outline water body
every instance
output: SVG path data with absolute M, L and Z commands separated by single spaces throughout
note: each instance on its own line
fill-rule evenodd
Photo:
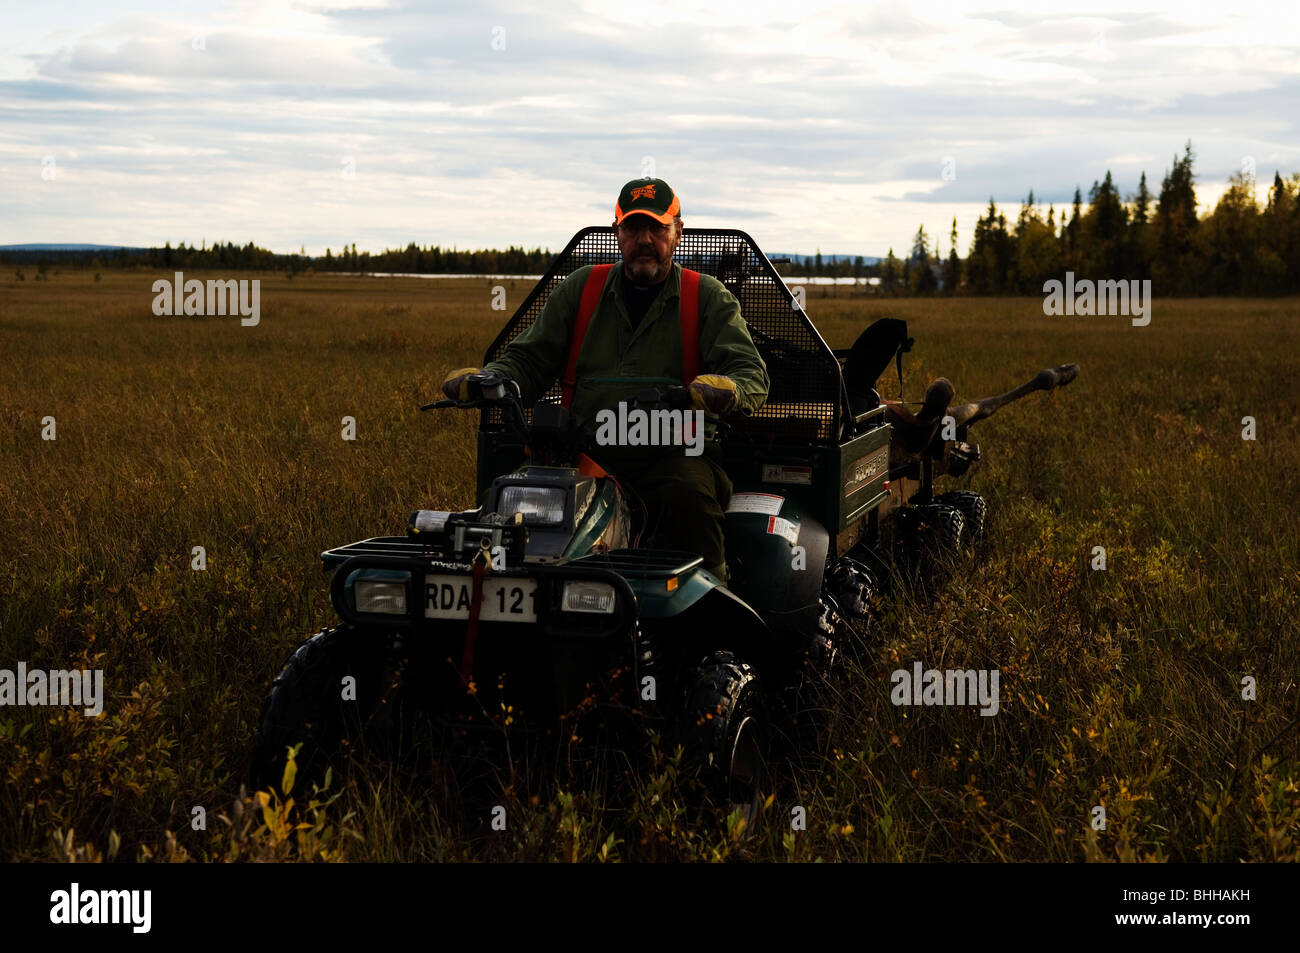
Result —
M 368 272 L 362 273 L 330 272 L 353 277 L 447 279 L 527 280 L 538 281 L 543 275 L 475 274 L 428 274 Z M 875 286 L 880 284 L 880 279 L 875 277 L 866 278 L 814 276 L 787 276 L 784 280 L 789 284 L 850 286 Z

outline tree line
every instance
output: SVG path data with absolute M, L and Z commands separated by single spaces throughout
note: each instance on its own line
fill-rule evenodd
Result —
M 276 253 L 253 244 L 219 243 L 197 247 L 181 243 L 174 247 L 169 242 L 161 247 L 84 251 L 33 250 L 10 250 L 0 254 L 0 261 L 7 264 L 64 265 L 95 268 L 109 268 L 286 271 L 291 274 L 307 272 L 451 274 L 542 274 L 555 257 L 548 249 L 511 246 L 504 250 L 460 250 L 435 246 L 422 247 L 412 243 L 401 249 L 389 249 L 379 253 L 357 250 L 355 243 L 336 252 L 330 247 L 321 256 Z
M 1300 172 L 1285 179 L 1277 171 L 1262 208 L 1256 197 L 1255 176 L 1245 168 L 1229 177 L 1228 188 L 1214 208 L 1201 217 L 1197 216 L 1194 183 L 1194 155 L 1190 141 L 1164 177 L 1158 195 L 1151 194 L 1144 171 L 1134 194 L 1122 199 L 1110 172 L 1090 189 L 1086 209 L 1078 187 L 1068 214 L 1049 205 L 1046 216 L 1030 191 L 1012 224 L 991 198 L 985 214 L 978 221 L 968 257 L 959 259 L 955 218 L 946 259 L 934 255 L 923 227 L 917 231 L 908 259 L 900 261 L 891 250 L 878 269 L 881 291 L 897 294 L 1042 294 L 1045 281 L 1070 273 L 1095 280 L 1150 279 L 1158 293 L 1172 296 L 1282 294 L 1300 292 Z
M 1228 295 L 1285 294 L 1300 291 L 1300 172 L 1285 179 L 1276 171 L 1263 207 L 1256 199 L 1254 174 L 1246 170 L 1235 173 L 1214 209 L 1197 217 L 1192 148 L 1190 141 L 1163 178 L 1158 195 L 1150 191 L 1144 171 L 1134 194 L 1122 198 L 1109 171 L 1090 188 L 1086 205 L 1077 187 L 1069 211 L 1049 205 L 1046 215 L 1030 190 L 1012 223 L 992 198 L 978 221 L 968 255 L 960 258 L 955 217 L 944 257 L 921 226 L 915 234 L 909 254 L 900 260 L 891 248 L 884 259 L 869 264 L 860 256 L 800 256 L 777 267 L 784 274 L 879 279 L 872 285 L 882 293 L 898 295 L 959 294 L 991 295 L 1042 294 L 1044 282 L 1072 271 L 1079 280 L 1149 279 L 1162 295 Z M 355 243 L 319 256 L 278 254 L 252 244 L 202 245 L 89 251 L 10 250 L 0 260 L 12 264 L 51 264 L 104 268 L 244 270 L 303 272 L 383 272 L 437 274 L 541 274 L 555 258 L 548 249 L 462 250 L 412 244 L 378 253 L 358 252 Z

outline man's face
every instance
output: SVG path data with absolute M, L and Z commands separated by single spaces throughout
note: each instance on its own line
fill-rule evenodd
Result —
M 633 214 L 626 217 L 616 230 L 626 276 L 641 284 L 653 284 L 665 279 L 671 267 L 672 257 L 681 236 L 681 222 L 675 222 L 665 225 L 646 214 Z

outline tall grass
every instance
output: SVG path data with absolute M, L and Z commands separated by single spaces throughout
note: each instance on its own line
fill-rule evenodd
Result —
M 154 317 L 150 275 L 62 272 L 43 282 L 0 280 L 0 646 L 0 667 L 103 667 L 108 700 L 99 720 L 61 709 L 0 708 L 0 856 L 12 859 L 451 859 L 1298 860 L 1300 828 L 1300 659 L 1294 618 L 1300 590 L 1300 400 L 1293 384 L 1300 302 L 1156 299 L 1151 326 L 1135 329 L 1125 318 L 1045 317 L 1037 300 L 878 300 L 812 293 L 807 308 L 832 346 L 845 346 L 876 316 L 905 316 L 918 343 L 907 364 L 907 397 L 917 399 L 931 376 L 948 376 L 964 400 L 1003 391 L 1042 367 L 1077 360 L 1083 373 L 1066 391 L 1031 397 L 974 429 L 986 459 L 967 483 L 991 500 L 990 540 L 934 601 L 893 600 L 843 680 L 823 749 L 780 767 L 772 800 L 753 835 L 698 816 L 667 752 L 633 768 L 615 758 L 562 771 L 498 772 L 472 797 L 437 763 L 409 773 L 371 759 L 316 799 L 297 791 L 302 832 L 284 826 L 283 806 L 239 794 L 262 697 L 288 651 L 332 617 L 317 553 L 337 543 L 400 530 L 410 508 L 459 508 L 473 501 L 473 416 L 417 413 L 447 369 L 476 364 L 507 315 L 490 309 L 492 282 L 264 276 L 261 325 L 245 328 L 235 319 Z M 917 660 L 936 668 L 999 668 L 1001 712 L 890 705 L 889 672 Z M 491 829 L 487 808 L 506 806 L 507 831 Z M 527 294 L 527 282 L 505 282 L 511 309 Z M 1243 702 L 1241 679 L 1257 679 L 1258 699 Z M 1242 417 L 1255 417 L 1258 440 L 1242 440 Z M 357 440 L 341 439 L 342 417 L 355 417 Z M 806 809 L 807 830 L 789 829 L 794 807 Z M 191 570 L 194 546 L 205 547 L 207 571 Z M 57 440 L 40 439 L 44 417 L 56 418 Z M 1107 570 L 1092 570 L 1093 547 L 1106 548 Z M 1106 807 L 1106 830 L 1090 826 L 1094 806 Z M 194 807 L 206 808 L 206 830 L 193 830 Z

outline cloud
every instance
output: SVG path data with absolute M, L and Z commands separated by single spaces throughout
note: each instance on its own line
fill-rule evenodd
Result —
M 1025 3 L 973 12 L 956 4 L 842 6 L 767 2 L 711 5 L 663 1 L 624 7 L 565 0 L 553 6 L 238 1 L 158 13 L 130 1 L 113 12 L 87 2 L 15 14 L 11 50 L 0 55 L 0 178 L 7 186 L 0 242 L 253 240 L 282 249 L 340 246 L 562 244 L 578 227 L 607 221 L 616 189 L 650 164 L 680 192 L 693 226 L 744 222 L 780 247 L 876 255 L 906 245 L 918 224 L 943 237 L 954 215 L 966 235 L 990 197 L 1013 208 L 1028 192 L 1059 207 L 1111 170 L 1122 192 L 1132 192 L 1143 169 L 1153 192 L 1175 153 L 1192 138 L 1206 195 L 1250 154 L 1264 175 L 1299 170 L 1295 12 L 1082 8 L 1045 14 Z M 46 155 L 58 162 L 55 180 L 40 178 Z M 956 178 L 941 175 L 950 157 Z

